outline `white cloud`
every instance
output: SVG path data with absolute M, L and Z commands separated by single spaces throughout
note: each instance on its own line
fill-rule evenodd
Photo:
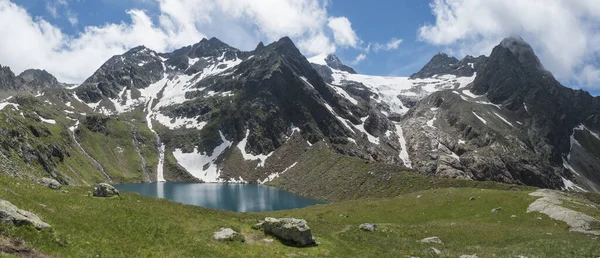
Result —
M 576 80 L 581 83 L 585 83 L 584 87 L 593 88 L 600 88 L 600 78 L 592 71 L 598 71 L 598 57 L 600 53 L 600 7 L 597 0 L 539 0 L 517 1 L 495 0 L 434 0 L 431 4 L 432 11 L 436 18 L 435 24 L 422 26 L 419 30 L 419 38 L 435 45 L 444 45 L 449 47 L 462 55 L 467 54 L 475 55 L 486 54 L 505 37 L 513 35 L 521 35 L 533 46 L 546 68 L 554 73 L 559 79 Z
M 358 42 L 359 44 L 359 39 L 355 32 L 351 26 L 351 22 L 345 17 L 331 17 L 328 21 L 328 26 L 333 32 L 335 41 L 338 45 L 343 46 L 357 47 Z
M 358 55 L 351 63 L 353 65 L 357 65 L 361 62 L 365 60 L 367 58 L 366 54 L 362 53 Z
M 382 51 L 387 51 L 396 50 L 403 41 L 402 39 L 392 38 L 391 40 L 384 44 L 376 43 L 372 45 L 374 46 L 369 45 L 367 48 L 367 51 L 369 51 L 371 47 L 376 52 Z
M 358 45 L 359 40 L 355 34 L 345 31 L 340 35 L 342 29 L 349 29 L 334 25 L 335 31 L 329 28 L 330 20 L 327 11 L 328 0 L 265 0 L 261 1 L 245 0 L 153 0 L 159 10 L 155 20 L 146 11 L 134 9 L 126 11 L 130 19 L 119 23 L 107 23 L 102 25 L 85 27 L 77 35 L 66 35 L 57 27 L 40 17 L 33 17 L 23 8 L 7 0 L 0 0 L 0 23 L 12 26 L 0 26 L 0 34 L 12 36 L 0 39 L 0 61 L 4 65 L 9 65 L 16 73 L 29 68 L 37 68 L 46 69 L 62 81 L 78 83 L 89 76 L 110 57 L 142 44 L 159 52 L 169 51 L 187 45 L 193 44 L 205 37 L 214 36 L 236 47 L 244 49 L 252 49 L 260 41 L 272 42 L 284 36 L 289 36 L 295 41 L 302 52 L 307 55 L 335 52 L 337 46 L 347 46 Z M 74 26 L 79 22 L 77 15 L 70 12 L 65 0 L 56 0 L 51 3 L 58 18 L 62 16 Z

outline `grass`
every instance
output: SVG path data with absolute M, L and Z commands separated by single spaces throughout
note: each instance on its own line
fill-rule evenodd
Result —
M 0 191 L 0 196 L 21 208 L 33 212 L 52 225 L 52 229 L 38 233 L 34 228 L 2 226 L 1 231 L 6 237 L 22 239 L 31 247 L 45 254 L 61 257 L 190 257 L 272 257 L 292 256 L 315 257 L 429 257 L 428 248 L 433 246 L 442 251 L 444 256 L 451 257 L 475 253 L 480 257 L 513 257 L 519 255 L 531 257 L 595 257 L 600 255 L 599 241 L 585 235 L 568 231 L 566 224 L 551 220 L 547 216 L 535 213 L 526 213 L 526 207 L 536 199 L 528 195 L 529 191 L 514 191 L 468 188 L 451 188 L 428 190 L 404 194 L 391 198 L 363 199 L 291 210 L 260 213 L 237 213 L 190 206 L 128 193 L 116 198 L 95 198 L 88 195 L 91 188 L 79 187 L 63 187 L 68 193 L 52 190 L 36 184 L 0 175 L 0 187 L 10 190 Z M 319 245 L 311 248 L 297 248 L 286 246 L 276 241 L 269 243 L 262 240 L 272 238 L 250 228 L 258 220 L 267 216 L 303 218 L 307 220 Z M 222 227 L 230 227 L 243 231 L 246 242 L 219 242 L 212 239 L 213 233 Z M 364 222 L 377 223 L 378 231 L 365 233 L 357 228 Z M 443 245 L 417 243 L 420 239 L 436 235 L 442 239 Z M 497 214 L 489 211 L 496 207 L 503 207 Z M 347 218 L 338 215 L 347 214 Z
M 402 166 L 378 163 L 370 163 L 359 158 L 346 156 L 336 153 L 320 141 L 302 155 L 298 164 L 276 179 L 267 184 L 306 196 L 333 201 L 340 201 L 356 199 L 366 197 L 393 197 L 401 194 L 425 190 L 452 187 L 463 187 L 510 190 L 533 190 L 533 187 L 510 185 L 495 182 L 485 181 L 462 180 L 427 176 L 415 173 Z

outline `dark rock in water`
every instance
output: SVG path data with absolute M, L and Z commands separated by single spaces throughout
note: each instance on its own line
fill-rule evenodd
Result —
M 281 240 L 285 242 L 289 242 L 290 244 L 302 247 L 316 245 L 316 242 L 312 235 L 310 228 L 308 226 L 306 221 L 302 219 L 288 218 L 283 218 L 279 219 L 275 218 L 267 217 L 264 223 L 264 232 L 271 235 L 276 237 Z
M 377 227 L 375 224 L 368 223 L 364 223 L 360 225 L 359 228 L 366 231 L 375 231 Z
M 56 190 L 61 188 L 62 185 L 56 180 L 51 178 L 42 178 L 37 182 L 40 184 Z
M 31 225 L 38 229 L 42 229 L 50 227 L 50 225 L 44 222 L 36 215 L 30 212 L 22 210 L 18 208 L 14 205 L 9 202 L 4 200 L 0 200 L 0 221 L 6 224 L 13 224 L 18 226 L 23 225 Z
M 119 191 L 111 185 L 106 183 L 98 183 L 94 188 L 93 196 L 98 197 L 110 197 L 119 195 Z

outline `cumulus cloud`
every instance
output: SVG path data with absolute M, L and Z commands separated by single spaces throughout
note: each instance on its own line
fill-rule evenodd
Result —
M 376 52 L 382 51 L 387 51 L 396 50 L 403 41 L 402 39 L 393 38 L 385 44 L 375 43 L 371 46 L 370 44 L 368 48 L 366 49 L 370 50 L 371 48 Z
M 362 53 L 358 55 L 351 63 L 353 65 L 357 65 L 361 62 L 365 60 L 367 58 L 366 54 Z
M 533 46 L 546 68 L 553 72 L 559 79 L 568 80 L 576 80 L 586 88 L 600 88 L 600 71 L 598 61 L 600 52 L 600 7 L 597 0 L 539 0 L 517 1 L 495 0 L 434 0 L 430 6 L 436 19 L 434 24 L 422 26 L 419 30 L 419 38 L 432 44 L 446 46 L 457 53 L 462 55 L 469 54 L 473 55 L 486 54 L 505 37 L 513 35 L 521 35 Z
M 4 65 L 9 65 L 16 73 L 29 68 L 43 68 L 54 74 L 59 80 L 74 83 L 81 82 L 90 75 L 104 62 L 113 55 L 120 54 L 135 46 L 143 45 L 160 52 L 168 51 L 200 41 L 202 38 L 215 36 L 232 45 L 244 49 L 251 49 L 260 41 L 272 42 L 284 36 L 289 36 L 295 41 L 302 52 L 307 55 L 335 52 L 336 47 L 358 46 L 360 41 L 352 29 L 349 21 L 343 17 L 329 18 L 327 11 L 328 0 L 264 0 L 260 1 L 246 0 L 143 0 L 155 2 L 158 9 L 157 15 L 151 17 L 147 11 L 138 9 L 126 10 L 130 20 L 120 22 L 86 27 L 76 35 L 67 35 L 59 28 L 40 17 L 33 17 L 23 8 L 8 0 L 0 0 L 0 23 L 12 26 L 0 26 L 0 34 L 12 36 L 0 39 L 0 62 Z M 63 15 L 74 27 L 78 22 L 77 15 L 68 11 L 65 0 L 50 1 L 47 10 L 50 14 Z
M 333 32 L 335 41 L 338 45 L 343 46 L 357 47 L 359 41 L 358 37 L 355 32 L 352 28 L 351 23 L 346 17 L 331 17 L 328 22 L 328 26 Z

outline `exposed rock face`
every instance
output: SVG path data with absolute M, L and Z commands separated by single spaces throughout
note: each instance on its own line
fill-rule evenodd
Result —
M 18 208 L 9 202 L 4 200 L 0 200 L 0 219 L 2 223 L 9 224 L 13 224 L 18 226 L 23 225 L 30 225 L 34 226 L 38 230 L 50 227 L 50 225 L 44 222 L 36 215 L 27 211 L 22 210 Z
M 352 74 L 356 74 L 355 70 L 352 68 L 345 65 L 341 62 L 337 56 L 330 54 L 325 59 L 326 64 L 330 67 L 335 69 L 347 72 Z
M 50 178 L 42 178 L 37 182 L 40 184 L 56 190 L 61 188 L 62 185 L 57 180 Z
M 45 70 L 31 69 L 26 70 L 17 76 L 12 72 L 10 68 L 6 66 L 4 67 L 0 66 L 0 90 L 4 91 L 15 92 L 34 92 L 50 88 L 57 88 L 62 86 L 62 84 L 58 82 L 56 78 Z
M 485 56 L 480 56 L 476 58 L 471 56 L 467 56 L 463 59 L 459 61 L 458 59 L 451 57 L 444 53 L 439 53 L 432 58 L 420 71 L 410 76 L 411 79 L 424 78 L 428 78 L 432 77 L 436 75 L 441 75 L 448 74 L 455 75 L 461 77 L 469 77 L 473 76 L 475 72 L 479 69 L 482 63 L 485 62 L 486 58 Z
M 302 246 L 308 246 L 315 245 L 316 243 L 313 237 L 310 229 L 307 224 L 305 220 L 292 218 L 285 218 L 279 219 L 267 217 L 263 225 L 265 233 L 272 235 L 282 240 L 287 241 L 295 245 Z
M 94 189 L 93 196 L 98 197 L 110 197 L 119 195 L 119 191 L 111 185 L 106 183 L 100 183 L 95 185 Z

